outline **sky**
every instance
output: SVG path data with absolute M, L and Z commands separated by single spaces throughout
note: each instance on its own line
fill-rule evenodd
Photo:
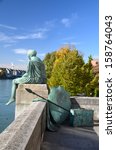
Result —
M 47 53 L 50 53 L 57 50 L 63 46 L 69 44 L 74 45 L 83 56 L 85 61 L 87 60 L 89 55 L 92 55 L 93 58 L 99 58 L 99 42 L 98 44 L 99 38 L 99 1 L 97 0 L 38 0 L 0 0 L 0 66 L 9 66 L 13 65 L 21 68 L 25 67 L 28 62 L 27 51 L 32 49 L 37 50 L 39 58 L 43 59 Z

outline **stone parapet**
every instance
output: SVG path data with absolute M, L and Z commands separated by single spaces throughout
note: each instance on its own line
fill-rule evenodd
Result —
M 81 107 L 81 108 L 90 109 L 94 110 L 94 120 L 97 121 L 99 120 L 99 98 L 97 97 L 87 97 L 73 96 L 72 98 L 71 96 L 72 108 L 76 108 Z
M 38 97 L 38 96 L 32 93 L 31 93 L 25 89 L 27 89 L 30 90 L 35 93 L 43 97 L 48 98 L 48 92 L 47 85 L 45 84 L 20 84 L 17 89 L 16 92 L 16 103 L 15 114 L 15 118 L 20 115 L 23 111 L 24 110 L 31 104 L 33 99 Z
M 0 150 L 40 150 L 40 147 L 43 137 L 46 126 L 46 103 L 44 102 L 33 102 L 28 108 L 13 121 L 13 123 L 0 134 Z
M 33 101 L 31 100 L 38 97 L 32 93 L 30 93 L 25 89 L 27 89 L 31 90 L 37 94 L 46 98 L 48 97 L 48 93 L 47 86 L 46 84 L 20 84 L 17 89 L 16 94 L 16 104 L 29 104 Z

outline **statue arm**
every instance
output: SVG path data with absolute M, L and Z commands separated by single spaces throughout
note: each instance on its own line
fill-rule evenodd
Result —
M 28 75 L 27 71 L 25 74 L 24 73 L 22 77 L 27 77 Z
M 30 64 L 30 62 L 29 60 L 29 64 L 28 64 L 26 73 L 24 73 L 22 77 L 28 77 L 28 76 L 29 72 L 28 74 L 29 70 L 30 66 L 29 68 Z

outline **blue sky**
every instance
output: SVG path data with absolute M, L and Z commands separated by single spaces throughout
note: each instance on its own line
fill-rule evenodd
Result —
M 91 53 L 94 58 L 98 58 L 99 53 L 98 36 L 99 30 L 98 32 L 99 7 L 98 0 L 88 0 L 90 1 L 84 0 L 0 0 L 0 65 L 11 65 L 12 63 L 17 66 L 23 67 L 27 64 L 28 60 L 26 54 L 28 50 L 33 49 L 37 50 L 39 58 L 43 59 L 46 53 L 51 52 L 57 50 L 61 47 L 66 44 L 72 44 L 83 54 L 85 61 Z

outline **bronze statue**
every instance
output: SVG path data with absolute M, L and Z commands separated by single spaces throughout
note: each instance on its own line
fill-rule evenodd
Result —
M 20 84 L 42 84 L 46 83 L 46 78 L 45 67 L 42 61 L 36 56 L 37 54 L 38 53 L 34 50 L 32 50 L 27 53 L 29 60 L 29 62 L 26 73 L 20 78 L 15 79 L 12 81 L 12 85 L 11 96 L 9 100 L 6 104 L 7 105 L 8 105 L 15 101 L 16 89 L 19 83 Z

